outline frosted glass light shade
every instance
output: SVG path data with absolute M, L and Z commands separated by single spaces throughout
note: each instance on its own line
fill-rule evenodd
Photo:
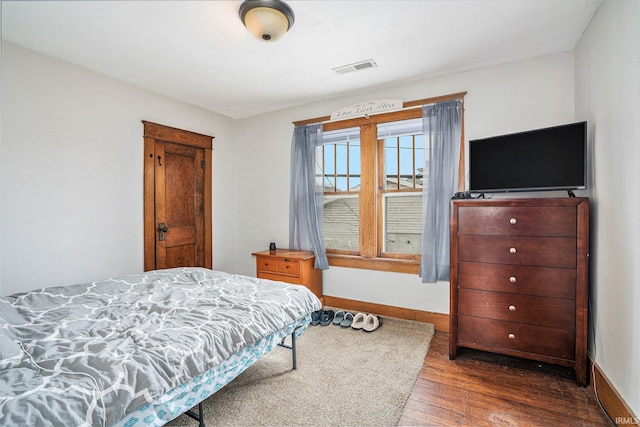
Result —
M 265 41 L 274 41 L 280 39 L 288 30 L 293 24 L 294 19 L 293 12 L 286 4 L 280 1 L 274 0 L 266 1 L 264 0 L 256 1 L 247 0 L 240 5 L 240 16 L 243 23 L 250 33 L 260 40 Z

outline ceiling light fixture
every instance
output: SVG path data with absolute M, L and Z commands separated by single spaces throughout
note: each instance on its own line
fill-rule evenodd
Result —
M 247 29 L 257 38 L 263 41 L 274 41 L 280 38 L 293 26 L 294 20 L 294 14 L 292 9 L 285 3 L 279 0 L 246 0 L 240 5 L 239 12 L 240 18 Z

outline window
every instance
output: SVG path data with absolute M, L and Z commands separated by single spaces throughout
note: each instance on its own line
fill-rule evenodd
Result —
M 322 162 L 317 166 L 322 175 L 324 195 L 323 229 L 325 246 L 334 266 L 336 257 L 341 255 L 342 263 L 348 257 L 357 257 L 357 261 L 352 260 L 349 264 L 362 262 L 362 258 L 369 259 L 401 260 L 416 265 L 408 268 L 414 271 L 420 258 L 422 229 L 422 197 L 425 153 L 422 135 L 422 121 L 419 117 L 403 120 L 394 120 L 398 115 L 392 113 L 384 115 L 386 120 L 354 127 L 341 127 L 336 123 L 336 129 L 323 131 L 324 146 L 319 147 L 318 159 Z
M 422 201 L 424 162 L 424 147 L 422 133 L 422 121 L 418 119 L 378 124 L 378 142 L 382 147 L 382 163 L 384 168 L 381 174 L 383 181 L 379 186 L 382 190 L 382 255 L 398 254 L 417 255 L 421 253 L 422 231 Z
M 466 92 L 404 103 L 404 110 L 330 122 L 328 116 L 296 122 L 296 126 L 322 123 L 322 143 L 316 154 L 316 188 L 323 189 L 323 241 L 330 265 L 410 273 L 420 273 L 422 242 L 423 191 L 428 183 L 430 173 L 442 172 L 439 167 L 430 172 L 430 165 L 440 166 L 428 159 L 427 141 L 443 141 L 438 132 L 431 132 L 423 139 L 422 106 L 461 99 Z M 459 155 L 458 168 L 458 192 L 464 184 L 464 117 L 458 116 L 461 121 Z M 430 235 L 434 234 L 431 226 Z
M 360 151 L 360 131 L 357 127 L 329 132 L 323 135 L 323 140 L 329 142 L 320 147 L 323 156 L 318 156 L 323 162 L 321 166 L 324 191 L 324 207 L 323 224 L 325 247 L 330 251 L 355 254 L 359 254 L 359 204 L 361 156 Z

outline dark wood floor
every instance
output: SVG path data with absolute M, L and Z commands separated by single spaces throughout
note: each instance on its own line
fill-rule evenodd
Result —
M 423 367 L 405 407 L 398 424 L 402 426 L 587 426 L 614 426 L 600 408 L 590 387 L 580 387 L 576 383 L 571 369 L 461 348 L 457 358 L 451 362 L 448 357 L 448 334 L 436 332 L 431 344 Z

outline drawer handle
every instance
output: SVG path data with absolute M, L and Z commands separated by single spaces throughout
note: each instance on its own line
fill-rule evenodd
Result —
M 513 305 L 511 305 L 507 308 L 509 308 L 509 311 L 514 312 L 516 311 L 516 307 Z
M 511 283 L 515 283 L 517 282 L 517 278 L 515 276 L 511 276 L 510 275 L 509 280 Z
M 509 335 L 508 333 L 508 338 L 512 340 L 514 340 L 516 338 L 515 334 L 511 333 Z
M 509 221 L 510 224 L 515 225 L 517 223 L 517 219 L 515 218 L 511 218 Z
M 511 247 L 509 250 L 509 251 L 511 254 L 515 254 L 517 251 L 515 247 Z

